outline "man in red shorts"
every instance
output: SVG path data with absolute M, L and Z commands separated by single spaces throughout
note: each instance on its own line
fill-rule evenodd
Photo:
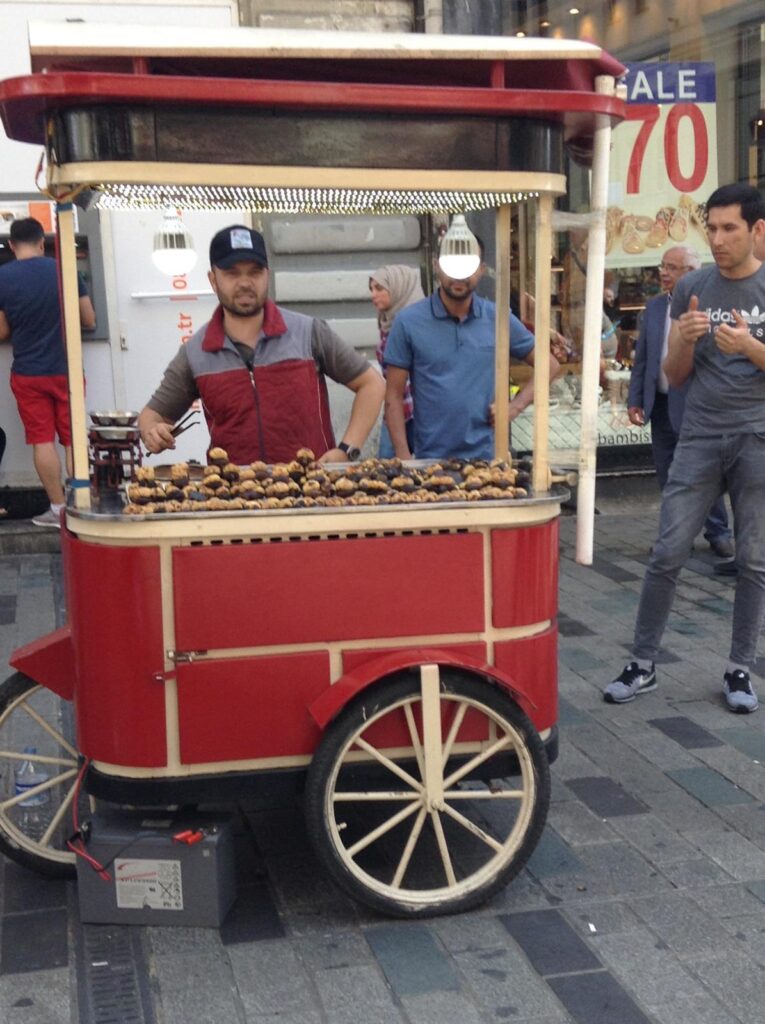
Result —
M 55 442 L 57 435 L 66 452 L 67 472 L 71 475 L 71 429 L 69 412 L 66 355 L 63 341 L 57 264 L 55 260 L 44 255 L 44 229 L 34 217 L 13 221 L 10 230 L 10 247 L 16 259 L 0 268 L 0 341 L 10 340 L 13 348 L 11 386 L 25 430 L 26 442 L 32 446 L 35 469 L 50 501 L 50 509 L 32 520 L 37 526 L 60 526 L 60 511 L 65 499 L 61 478 L 61 465 Z M 95 314 L 83 280 L 78 278 L 81 325 L 86 329 L 95 327 Z

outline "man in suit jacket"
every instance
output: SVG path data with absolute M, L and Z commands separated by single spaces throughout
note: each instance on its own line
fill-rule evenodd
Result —
M 687 246 L 677 246 L 666 251 L 659 267 L 662 294 L 648 301 L 641 322 L 629 387 L 628 416 L 633 424 L 641 426 L 650 421 L 652 450 L 659 486 L 664 489 L 680 432 L 688 383 L 679 389 L 670 387 L 661 367 L 667 352 L 671 293 L 678 280 L 688 272 L 699 268 L 701 264 L 698 254 Z M 724 502 L 721 496 L 712 506 L 704 526 L 704 534 L 713 552 L 721 558 L 732 558 L 733 548 Z

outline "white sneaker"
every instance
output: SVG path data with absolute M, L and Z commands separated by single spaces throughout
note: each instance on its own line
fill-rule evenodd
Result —
M 723 688 L 724 696 L 729 710 L 735 713 L 750 713 L 756 711 L 758 707 L 758 701 L 751 684 L 749 672 L 738 670 L 724 674 Z
M 640 694 L 654 690 L 657 686 L 655 668 L 653 662 L 649 670 L 640 668 L 637 662 L 633 661 L 626 665 L 621 674 L 603 690 L 603 699 L 609 703 L 619 704 L 632 701 Z
M 60 514 L 55 512 L 49 507 L 45 512 L 32 518 L 32 523 L 37 526 L 46 527 L 60 528 Z

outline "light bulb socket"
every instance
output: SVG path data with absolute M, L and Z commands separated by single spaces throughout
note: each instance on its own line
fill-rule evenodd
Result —
M 169 210 L 164 213 L 162 223 L 154 235 L 152 260 L 157 269 L 170 276 L 178 276 L 186 273 L 194 267 L 197 261 L 197 254 L 195 250 L 192 236 L 175 211 Z
M 448 276 L 456 280 L 463 280 L 472 276 L 479 269 L 481 262 L 480 246 L 476 237 L 470 230 L 463 214 L 455 214 L 451 224 L 441 241 L 438 260 L 439 267 Z

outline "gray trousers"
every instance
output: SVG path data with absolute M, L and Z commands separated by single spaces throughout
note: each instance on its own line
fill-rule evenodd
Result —
M 633 655 L 638 658 L 655 661 L 674 598 L 678 575 L 692 548 L 694 538 L 702 526 L 711 505 L 727 488 L 732 506 L 738 571 L 734 603 L 730 660 L 750 667 L 756 659 L 757 642 L 765 616 L 765 434 L 751 433 L 713 437 L 684 437 L 678 442 L 662 501 L 659 533 L 643 583 L 635 628 Z

